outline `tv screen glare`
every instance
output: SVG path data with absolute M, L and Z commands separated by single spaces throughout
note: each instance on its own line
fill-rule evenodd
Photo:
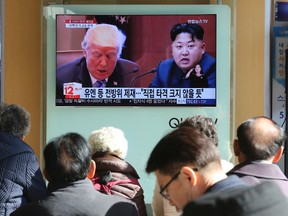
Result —
M 121 14 L 94 14 L 56 14 L 56 65 L 55 69 L 56 77 L 56 106 L 188 106 L 215 107 L 217 104 L 216 96 L 217 89 L 216 68 L 217 14 L 145 14 L 141 15 Z M 88 29 L 102 23 L 111 24 L 117 26 L 126 36 L 126 40 L 119 60 L 125 65 L 122 69 L 120 81 L 113 81 L 113 83 L 102 88 L 98 88 L 90 86 L 81 79 L 75 78 L 76 75 L 72 75 L 64 81 L 60 81 L 61 74 L 69 67 L 80 66 L 72 70 L 78 70 L 77 75 L 84 73 L 83 70 L 86 60 L 81 44 Z M 200 25 L 204 31 L 205 54 L 214 59 L 214 63 L 208 67 L 206 59 L 198 63 L 202 69 L 203 78 L 208 79 L 208 84 L 202 85 L 200 79 L 190 79 L 186 80 L 183 76 L 183 82 L 188 84 L 179 85 L 169 81 L 172 77 L 168 77 L 168 85 L 164 86 L 151 86 L 152 80 L 161 72 L 166 74 L 166 71 L 158 71 L 158 67 L 161 62 L 168 59 L 173 59 L 171 47 L 172 41 L 170 37 L 170 31 L 174 25 L 181 23 L 190 23 Z M 169 67 L 169 76 L 173 76 L 174 71 L 173 67 Z M 81 60 L 83 64 L 79 66 Z M 107 81 L 109 84 L 109 77 Z

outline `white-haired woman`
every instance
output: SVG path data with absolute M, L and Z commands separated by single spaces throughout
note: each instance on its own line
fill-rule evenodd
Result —
M 96 163 L 96 172 L 94 177 L 92 181 L 94 185 L 94 188 L 104 193 L 109 194 L 118 195 L 130 199 L 135 202 L 138 208 L 140 216 L 147 216 L 146 208 L 144 200 L 144 193 L 142 188 L 138 180 L 140 178 L 137 172 L 134 167 L 124 160 L 126 156 L 128 149 L 128 143 L 122 130 L 114 127 L 104 127 L 102 128 L 91 132 L 88 141 L 92 147 L 93 159 Z

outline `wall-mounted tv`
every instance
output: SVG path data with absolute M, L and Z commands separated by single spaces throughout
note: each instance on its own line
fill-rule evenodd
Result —
M 129 149 L 126 160 L 134 166 L 140 177 L 140 182 L 145 192 L 145 203 L 151 203 L 155 184 L 155 175 L 146 175 L 145 166 L 148 157 L 160 137 L 187 117 L 199 114 L 217 119 L 217 128 L 221 128 L 218 137 L 221 142 L 219 148 L 224 159 L 229 159 L 231 155 L 230 149 L 231 137 L 231 122 L 233 110 L 233 95 L 234 87 L 231 81 L 230 48 L 234 38 L 230 34 L 231 29 L 230 22 L 231 16 L 230 8 L 226 5 L 195 5 L 191 4 L 187 5 L 126 5 L 122 4 L 101 5 L 97 4 L 89 5 L 57 5 L 48 5 L 43 11 L 45 19 L 43 30 L 46 31 L 43 49 L 46 60 L 46 84 L 46 108 L 46 141 L 65 133 L 76 130 L 87 138 L 92 130 L 106 126 L 114 126 L 123 129 L 129 143 Z M 148 88 L 150 83 L 157 73 L 152 70 L 158 67 L 160 62 L 171 57 L 171 48 L 170 29 L 176 23 L 191 20 L 198 20 L 205 30 L 204 39 L 206 45 L 205 49 L 207 53 L 216 59 L 216 88 L 210 88 L 216 92 L 212 99 L 215 105 L 207 104 L 185 104 L 179 99 L 171 99 L 180 103 L 169 104 L 164 98 L 158 100 L 157 98 L 131 99 L 131 102 L 126 99 L 104 99 L 100 101 L 96 98 L 81 100 L 77 98 L 71 98 L 56 100 L 57 106 L 55 105 L 56 85 L 56 68 L 83 55 L 80 43 L 88 29 L 97 23 L 103 22 L 104 17 L 109 19 L 111 24 L 121 27 L 125 24 L 126 28 L 121 28 L 127 36 L 121 57 L 137 64 L 139 68 L 132 67 L 127 74 L 126 86 L 117 88 L 102 88 L 103 92 L 109 89 L 113 91 L 119 90 L 135 91 L 149 89 L 160 92 L 160 88 Z M 167 92 L 178 91 L 183 89 L 171 87 L 162 89 Z M 117 16 L 123 21 L 123 25 L 116 22 Z M 183 102 L 187 99 L 182 96 Z M 69 31 L 74 33 L 68 35 Z
M 122 14 L 113 13 L 105 14 L 98 12 L 91 14 L 72 14 L 60 13 L 56 15 L 56 63 L 55 67 L 56 97 L 56 106 L 189 106 L 216 107 L 217 84 L 217 32 L 217 13 L 197 14 L 193 13 L 173 14 L 169 13 L 135 14 L 126 13 Z M 97 79 L 93 78 L 93 73 L 88 68 L 89 60 L 81 45 L 87 30 L 100 24 L 108 24 L 116 26 L 126 37 L 121 56 L 117 59 L 113 74 L 104 80 L 104 87 L 93 87 L 93 82 L 96 83 Z M 172 28 L 176 25 L 186 23 L 192 26 L 200 26 L 204 33 L 200 50 L 194 38 L 186 42 L 181 39 L 172 41 L 170 34 Z

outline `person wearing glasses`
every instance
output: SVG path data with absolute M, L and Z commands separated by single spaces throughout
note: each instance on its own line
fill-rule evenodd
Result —
M 222 167 L 221 164 L 220 152 L 211 139 L 199 131 L 199 129 L 189 126 L 182 126 L 172 131 L 163 137 L 157 144 L 152 151 L 147 162 L 146 171 L 148 173 L 154 172 L 161 190 L 159 192 L 165 199 L 169 200 L 170 204 L 176 207 L 177 211 L 181 212 L 188 203 L 206 194 L 209 194 L 218 191 L 224 191 L 233 188 L 243 188 L 248 186 L 238 177 L 234 175 L 228 177 Z
M 235 166 L 232 170 L 228 172 L 228 175 L 236 175 L 238 176 L 249 185 L 255 185 L 265 181 L 271 181 L 276 183 L 281 189 L 284 194 L 288 197 L 288 180 L 287 178 L 276 163 L 279 161 L 283 153 L 285 140 L 286 140 L 286 135 L 283 129 L 275 122 L 271 119 L 264 116 L 258 116 L 245 121 L 237 128 L 237 139 L 234 140 L 234 153 L 238 158 L 239 164 Z
M 216 126 L 212 119 L 208 117 L 201 115 L 196 115 L 185 119 L 184 121 L 180 123 L 179 127 L 186 126 L 196 128 L 204 135 L 211 139 L 211 140 L 215 146 L 218 146 L 218 134 Z M 153 195 L 152 203 L 152 207 L 154 216 L 178 216 L 181 214 L 180 213 L 176 211 L 175 207 L 170 205 L 168 200 L 164 199 L 159 193 L 159 188 L 160 190 L 158 183 L 156 182 Z M 221 165 L 224 171 L 227 172 L 232 169 L 234 165 L 228 161 L 221 159 Z

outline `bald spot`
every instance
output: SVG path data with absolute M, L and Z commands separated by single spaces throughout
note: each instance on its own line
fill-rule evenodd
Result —
M 262 146 L 263 145 L 269 145 L 271 142 L 271 140 L 278 136 L 278 131 L 274 124 L 271 120 L 264 118 L 257 118 L 251 125 L 251 129 L 250 134 L 255 144 L 258 148 Z

